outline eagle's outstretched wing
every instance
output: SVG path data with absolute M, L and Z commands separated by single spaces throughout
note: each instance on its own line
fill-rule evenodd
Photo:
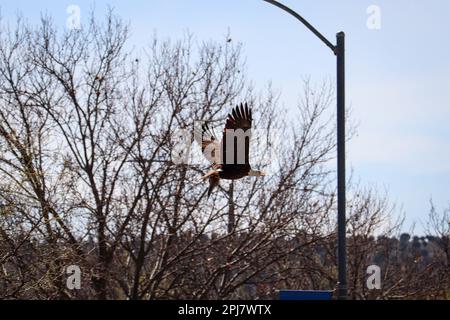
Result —
M 230 165 L 243 165 L 241 164 L 249 165 L 249 151 L 251 135 L 252 121 L 252 110 L 249 108 L 247 103 L 242 104 L 236 106 L 228 116 L 226 122 L 225 127 L 223 132 L 221 160 L 223 164 Z M 234 157 L 227 158 L 227 149 L 233 147 Z M 227 139 L 233 138 L 234 142 L 230 142 L 227 148 Z
M 219 163 L 220 157 L 219 152 L 220 154 L 220 143 L 215 136 L 213 132 L 209 127 L 206 122 L 202 124 L 201 128 L 194 128 L 194 138 L 201 147 L 202 152 L 205 158 L 213 164 Z

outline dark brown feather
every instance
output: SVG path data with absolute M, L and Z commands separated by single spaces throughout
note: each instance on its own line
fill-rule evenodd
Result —
M 242 165 L 249 166 L 249 157 L 250 139 L 252 123 L 251 109 L 249 108 L 247 103 L 241 104 L 235 107 L 228 116 L 223 133 L 221 153 L 221 163 L 225 165 L 230 167 L 223 169 L 236 170 L 242 170 Z M 232 163 L 228 163 L 226 155 L 227 153 L 226 147 L 227 145 L 227 135 L 235 131 L 232 130 L 242 130 L 244 133 L 249 135 L 245 140 L 245 146 L 244 155 L 245 159 L 244 163 L 238 163 L 238 148 L 237 141 L 234 141 L 233 145 L 234 147 L 234 158 Z

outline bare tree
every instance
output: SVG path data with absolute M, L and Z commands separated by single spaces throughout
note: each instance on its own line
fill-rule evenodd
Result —
M 335 153 L 333 115 L 329 107 L 333 101 L 333 89 L 327 84 L 316 87 L 306 80 L 298 108 L 288 118 L 278 108 L 278 97 L 271 88 L 257 92 L 246 77 L 240 46 L 227 41 L 199 43 L 189 34 L 179 41 L 155 41 L 140 53 L 127 49 L 128 27 L 111 12 L 102 23 L 92 17 L 83 29 L 59 32 L 49 18 L 43 18 L 39 26 L 30 26 L 19 19 L 14 29 L 0 29 L 0 282 L 2 298 L 51 299 L 91 298 L 104 299 L 134 299 L 189 298 L 193 299 L 274 298 L 278 288 L 298 288 L 331 289 L 336 284 L 336 198 L 334 192 L 335 173 L 329 164 Z M 194 123 L 198 120 L 223 119 L 230 108 L 245 100 L 254 109 L 256 122 L 251 157 L 270 174 L 263 180 L 245 180 L 224 184 L 209 200 L 205 195 L 208 188 L 197 181 L 208 164 L 180 160 L 180 156 L 191 160 L 196 147 L 190 144 Z M 391 210 L 384 197 L 355 186 L 349 202 L 349 260 L 352 297 L 371 298 L 364 290 L 364 268 L 381 247 L 372 236 L 377 233 L 390 234 L 385 222 Z M 82 290 L 69 290 L 66 286 L 66 267 L 76 265 L 82 269 Z

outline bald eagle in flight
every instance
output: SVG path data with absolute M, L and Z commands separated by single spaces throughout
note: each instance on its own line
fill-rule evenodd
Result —
M 252 170 L 249 161 L 249 152 L 252 123 L 252 111 L 246 103 L 235 107 L 230 114 L 228 114 L 222 136 L 222 141 L 219 141 L 211 130 L 206 122 L 202 124 L 201 131 L 198 127 L 194 131 L 194 138 L 200 144 L 203 154 L 212 166 L 212 170 L 202 177 L 202 181 L 209 180 L 208 199 L 214 188 L 219 185 L 220 179 L 234 180 L 249 176 L 265 176 L 265 172 Z

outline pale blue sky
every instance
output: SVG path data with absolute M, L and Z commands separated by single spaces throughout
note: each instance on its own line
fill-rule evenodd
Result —
M 438 209 L 442 209 L 450 203 L 450 43 L 450 0 L 283 0 L 286 4 L 302 14 L 334 43 L 336 31 L 344 30 L 347 35 L 347 96 L 353 119 L 359 123 L 358 135 L 348 146 L 348 162 L 363 185 L 373 185 L 388 189 L 391 200 L 403 207 L 407 217 L 407 227 L 417 221 L 416 231 L 421 231 L 420 221 L 425 221 L 429 210 L 429 201 L 432 196 Z M 108 3 L 125 19 L 130 21 L 133 35 L 131 40 L 137 47 L 147 44 L 155 31 L 159 36 L 177 38 L 188 30 L 199 40 L 222 40 L 229 30 L 234 40 L 243 43 L 250 78 L 260 88 L 271 80 L 274 87 L 282 91 L 281 101 L 286 107 L 296 103 L 302 78 L 309 75 L 315 82 L 335 77 L 335 58 L 326 47 L 292 17 L 260 0 L 165 0 L 131 1 L 99 0 L 48 1 L 1 0 L 0 5 L 3 17 L 10 20 L 18 11 L 31 21 L 37 21 L 41 12 L 48 12 L 62 28 L 67 18 L 66 8 L 72 4 L 79 5 L 84 19 L 95 3 L 96 12 L 101 13 Z M 365 25 L 369 16 L 366 11 L 370 5 L 377 5 L 381 10 L 381 30 L 371 30 Z

